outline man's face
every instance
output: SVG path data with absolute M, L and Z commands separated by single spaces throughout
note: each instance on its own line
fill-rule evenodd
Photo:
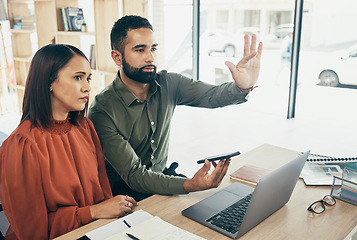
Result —
M 145 28 L 137 29 L 128 31 L 126 45 L 124 51 L 122 54 L 122 69 L 124 74 L 129 78 L 135 81 L 142 83 L 150 83 L 154 81 L 156 77 L 156 52 L 158 43 L 154 42 L 152 30 Z
M 122 63 L 122 69 L 125 75 L 129 78 L 135 81 L 142 83 L 149 83 L 153 82 L 156 78 L 156 66 L 154 65 L 146 65 L 140 68 L 139 68 L 132 66 L 126 61 L 125 56 L 123 56 Z

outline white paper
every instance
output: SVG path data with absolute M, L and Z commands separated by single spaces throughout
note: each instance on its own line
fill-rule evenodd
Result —
M 187 231 L 177 227 L 167 222 L 156 216 L 146 221 L 136 225 L 125 232 L 129 233 L 136 237 L 140 239 L 151 240 L 200 240 L 204 239 Z M 110 240 L 118 240 L 122 238 L 113 238 Z
M 106 239 L 115 235 L 119 234 L 123 236 L 123 238 L 114 238 L 117 239 L 131 239 L 122 234 L 122 233 L 128 229 L 128 228 L 124 222 L 125 219 L 129 225 L 130 223 L 130 226 L 134 226 L 147 220 L 151 218 L 153 218 L 153 216 L 147 212 L 142 210 L 138 210 L 128 215 L 103 226 L 92 231 L 87 233 L 86 236 L 92 240 L 101 240 Z
M 342 168 L 338 165 L 333 164 L 333 165 L 329 164 L 319 163 L 313 163 L 307 162 L 304 167 L 301 173 L 301 177 L 303 178 L 306 185 L 332 185 L 333 180 L 333 176 L 336 176 L 341 177 L 342 173 Z

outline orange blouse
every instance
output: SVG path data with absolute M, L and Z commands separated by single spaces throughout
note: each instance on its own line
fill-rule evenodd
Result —
M 105 170 L 104 159 L 100 142 L 90 119 L 84 118 L 78 126 L 72 125 L 68 120 L 52 122 L 51 130 L 44 130 L 40 128 L 31 128 L 31 123 L 27 120 L 17 127 L 0 148 L 0 199 L 4 210 L 10 224 L 6 239 L 51 239 L 57 237 L 92 221 L 89 207 L 113 196 Z

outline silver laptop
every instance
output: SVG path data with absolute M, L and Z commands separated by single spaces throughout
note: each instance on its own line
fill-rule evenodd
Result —
M 310 151 L 303 154 L 299 155 L 293 160 L 267 175 L 260 180 L 254 188 L 238 182 L 232 184 L 209 197 L 201 201 L 182 211 L 183 215 L 217 231 L 232 238 L 238 238 L 242 236 L 287 203 L 293 191 Z

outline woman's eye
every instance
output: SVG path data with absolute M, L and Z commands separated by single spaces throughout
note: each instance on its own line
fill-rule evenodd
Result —
M 82 80 L 82 77 L 80 76 L 75 76 L 75 79 L 78 80 Z

